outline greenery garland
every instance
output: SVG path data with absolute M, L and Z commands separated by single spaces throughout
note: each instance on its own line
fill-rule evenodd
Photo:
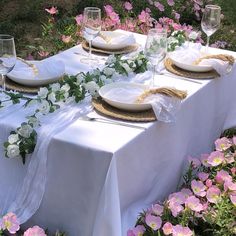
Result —
M 22 100 L 26 100 L 23 106 L 26 108 L 32 105 L 36 106 L 33 115 L 26 117 L 27 121 L 23 122 L 16 130 L 10 132 L 8 139 L 4 144 L 5 156 L 9 158 L 21 157 L 24 165 L 26 160 L 26 156 L 34 151 L 37 141 L 37 129 L 40 125 L 40 117 L 54 112 L 69 103 L 78 103 L 84 100 L 87 94 L 97 98 L 99 88 L 105 84 L 111 82 L 115 75 L 120 75 L 127 76 L 131 73 L 141 73 L 147 71 L 147 60 L 141 51 L 138 55 L 131 59 L 124 59 L 120 56 L 109 56 L 105 64 L 105 66 L 102 70 L 98 69 L 85 73 L 81 72 L 74 76 L 70 76 L 66 75 L 63 80 L 61 80 L 56 83 L 51 84 L 45 87 L 41 87 L 36 98 L 29 98 L 19 93 L 5 92 L 9 99 L 0 101 L 0 108 L 4 107 L 5 102 L 11 101 L 14 104 L 19 104 Z

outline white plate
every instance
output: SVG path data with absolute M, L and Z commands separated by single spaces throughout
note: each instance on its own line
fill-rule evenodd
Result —
M 112 106 L 122 110 L 133 111 L 142 111 L 147 110 L 151 108 L 151 104 L 145 103 L 140 104 L 136 103 L 135 102 L 138 96 L 142 94 L 147 87 L 147 86 L 141 84 L 125 82 L 118 82 L 114 83 L 108 84 L 100 88 L 99 93 L 99 94 L 106 102 Z
M 125 34 L 121 32 L 111 31 L 102 31 L 101 34 L 107 37 L 111 38 L 110 42 L 108 43 L 103 39 L 99 36 L 95 38 L 92 42 L 92 46 L 96 47 L 97 48 L 111 50 L 116 50 L 121 49 L 128 46 L 133 45 L 136 43 L 134 36 L 131 34 Z
M 10 79 L 17 83 L 29 86 L 39 86 L 48 84 L 54 82 L 58 80 L 64 75 L 65 71 L 65 66 L 63 62 L 62 61 L 58 61 L 51 59 L 46 59 L 42 61 L 27 61 L 30 63 L 34 64 L 36 67 L 38 72 L 36 74 L 30 66 L 19 60 L 17 60 L 16 64 L 13 70 L 9 73 L 7 75 Z
M 196 65 L 190 64 L 186 62 L 186 63 L 182 61 L 175 58 L 170 57 L 174 64 L 178 67 L 185 70 L 193 72 L 207 72 L 213 70 L 212 66 L 204 65 Z

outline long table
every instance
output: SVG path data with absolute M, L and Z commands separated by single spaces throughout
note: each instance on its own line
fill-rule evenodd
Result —
M 39 209 L 35 214 L 24 226 L 31 226 L 35 224 L 53 231 L 59 229 L 66 232 L 71 236 L 117 236 L 126 235 L 127 229 L 134 226 L 137 214 L 156 201 L 163 200 L 170 192 L 175 191 L 187 163 L 187 157 L 191 155 L 197 157 L 201 154 L 210 152 L 213 148 L 213 143 L 223 130 L 236 125 L 236 96 L 235 92 L 236 82 L 236 72 L 235 67 L 232 72 L 225 77 L 206 80 L 197 80 L 201 83 L 196 83 L 172 77 L 161 75 L 156 77 L 156 84 L 172 86 L 187 91 L 189 96 L 182 102 L 181 108 L 177 114 L 177 121 L 173 123 L 154 122 L 140 123 L 146 130 L 95 122 L 84 121 L 78 119 L 52 138 L 48 151 L 47 174 L 47 183 L 45 193 Z M 27 170 L 29 159 L 24 167 L 21 163 L 21 160 L 4 158 L 2 143 L 7 138 L 9 131 L 18 126 L 20 121 L 25 115 L 25 110 L 20 108 L 0 120 L 0 185 L 1 189 L 0 196 L 0 208 L 2 212 L 6 211 L 6 199 L 14 199 L 21 185 Z M 80 45 L 54 56 L 54 58 L 63 60 L 66 66 L 66 73 L 75 74 L 81 71 L 88 71 L 88 67 L 80 63 L 81 53 L 84 53 Z M 138 43 L 144 45 L 146 39 L 144 35 L 134 34 Z M 227 53 L 236 57 L 236 53 L 215 49 L 210 49 L 216 53 Z M 92 110 L 91 115 L 100 116 Z

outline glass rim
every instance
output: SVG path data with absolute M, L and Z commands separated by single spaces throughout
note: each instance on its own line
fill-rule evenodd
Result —
M 11 40 L 15 38 L 11 35 L 5 34 L 0 34 L 0 39 L 3 40 L 3 39 L 6 40 Z
M 97 7 L 86 7 L 85 9 L 84 7 L 84 12 L 90 10 L 90 11 L 101 12 L 101 9 Z
M 148 33 L 156 32 L 160 34 L 167 34 L 167 29 L 163 28 L 151 28 L 153 29 L 149 29 Z
M 209 8 L 210 9 L 216 9 L 221 10 L 221 7 L 217 5 L 207 5 L 206 4 L 205 9 Z

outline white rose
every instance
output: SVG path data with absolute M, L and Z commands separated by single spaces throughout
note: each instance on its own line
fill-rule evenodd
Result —
M 84 78 L 83 74 L 79 73 L 81 74 L 79 74 L 76 76 L 77 80 L 77 82 L 75 83 L 80 84 L 83 82 L 84 82 Z
M 41 98 L 46 98 L 48 93 L 48 89 L 45 87 L 41 87 L 39 91 L 38 92 L 38 96 Z
M 122 66 L 126 71 L 128 73 L 132 72 L 132 70 L 127 63 L 123 63 L 125 64 L 122 64 Z
M 198 32 L 192 31 L 189 35 L 189 39 L 194 40 L 196 40 L 198 36 Z
M 39 126 L 38 125 L 39 122 L 37 117 L 30 117 L 28 120 L 31 125 L 32 123 L 33 127 Z
M 93 75 L 96 76 L 100 75 L 100 70 L 98 69 L 96 69 L 92 71 Z
M 69 93 L 67 92 L 64 93 L 64 97 L 65 101 L 69 96 Z
M 52 90 L 52 92 L 55 92 L 60 90 L 60 84 L 58 83 L 54 83 L 50 85 L 50 87 Z
M 99 86 L 93 81 L 91 81 L 89 82 L 84 85 L 86 90 L 93 96 L 96 96 L 98 92 L 99 88 Z
M 108 76 L 114 75 L 113 74 L 115 71 L 115 69 L 113 68 L 106 67 L 103 69 L 103 73 Z
M 116 61 L 116 57 L 114 55 L 110 55 L 107 59 L 106 63 L 107 62 L 109 64 L 115 63 Z
M 54 92 L 51 92 L 48 96 L 48 100 L 52 102 L 53 104 L 56 100 L 56 96 Z
M 11 134 L 8 138 L 8 142 L 11 144 L 16 143 L 19 139 L 19 138 L 18 134 Z
M 7 156 L 10 158 L 18 157 L 20 153 L 19 146 L 14 144 L 13 145 L 9 145 L 7 148 Z
M 25 138 L 29 138 L 31 133 L 32 133 L 33 129 L 30 125 L 26 124 L 25 124 L 21 125 L 21 126 L 17 132 L 18 132 L 18 134 Z
M 143 60 L 138 60 L 137 63 L 140 67 L 141 66 L 143 62 L 141 61 Z
M 61 89 L 63 91 L 68 92 L 70 90 L 70 86 L 67 84 L 66 84 L 62 86 Z
M 40 105 L 39 107 L 39 111 L 43 114 L 48 114 L 50 110 L 50 105 L 48 101 L 44 100 L 43 100 Z

